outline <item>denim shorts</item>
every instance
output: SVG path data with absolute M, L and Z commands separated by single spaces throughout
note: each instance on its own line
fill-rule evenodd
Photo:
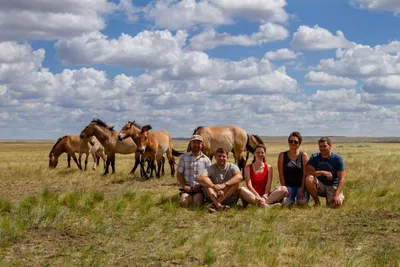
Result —
M 301 187 L 287 186 L 286 186 L 289 192 L 289 196 L 284 198 L 283 201 L 284 202 L 293 203 L 296 201 L 301 204 L 305 204 L 308 203 L 309 199 L 309 195 L 307 191 L 305 190 L 304 196 L 305 197 L 301 198 L 297 196 L 299 192 Z

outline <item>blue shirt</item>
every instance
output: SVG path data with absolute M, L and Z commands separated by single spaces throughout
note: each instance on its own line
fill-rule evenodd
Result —
M 327 158 L 322 158 L 322 156 L 320 152 L 312 154 L 308 162 L 310 166 L 314 167 L 315 171 L 327 171 L 332 173 L 332 179 L 328 180 L 326 176 L 317 176 L 317 179 L 323 183 L 324 184 L 330 186 L 337 186 L 339 181 L 337 173 L 344 170 L 345 168 L 344 162 L 343 158 L 339 155 L 335 153 L 331 153 L 331 155 Z

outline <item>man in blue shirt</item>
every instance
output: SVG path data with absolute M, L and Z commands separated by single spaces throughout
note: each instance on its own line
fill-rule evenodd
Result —
M 331 140 L 327 137 L 322 137 L 318 142 L 320 153 L 313 153 L 308 162 L 307 169 L 306 186 L 307 190 L 314 200 L 314 206 L 320 206 L 319 196 L 325 197 L 327 205 L 333 208 L 339 207 L 343 204 L 344 198 L 342 191 L 344 186 L 345 174 L 345 167 L 343 159 L 341 156 L 335 153 L 331 152 Z

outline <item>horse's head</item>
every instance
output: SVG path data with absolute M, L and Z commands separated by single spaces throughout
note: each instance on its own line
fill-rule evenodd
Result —
M 150 130 L 153 128 L 149 125 L 144 125 L 138 135 L 137 141 L 138 140 L 137 144 L 138 148 L 138 151 L 142 154 L 145 152 L 146 146 L 150 145 L 149 144 L 149 137 L 148 139 L 149 130 Z
M 58 158 L 55 157 L 53 152 L 50 152 L 49 157 L 49 168 L 56 168 L 56 167 L 58 163 Z
M 94 135 L 94 130 L 95 124 L 92 122 L 90 123 L 84 128 L 80 134 L 80 138 L 83 139 L 89 140 L 90 137 Z
M 121 141 L 129 137 L 131 137 L 136 143 L 136 140 L 140 131 L 140 128 L 137 127 L 135 123 L 135 121 L 130 121 L 124 125 L 118 135 L 118 140 Z

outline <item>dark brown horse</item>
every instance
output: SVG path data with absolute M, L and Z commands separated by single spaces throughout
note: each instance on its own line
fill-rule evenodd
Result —
M 89 140 L 82 140 L 79 136 L 75 135 L 70 135 L 59 138 L 52 148 L 49 154 L 49 168 L 56 168 L 58 161 L 59 156 L 65 152 L 67 155 L 68 169 L 70 166 L 71 156 L 80 170 L 82 169 L 81 160 L 82 154 L 86 154 L 85 163 L 85 170 L 87 170 L 88 156 L 90 152 L 94 160 L 93 170 L 95 170 L 97 165 L 99 164 L 99 156 L 106 162 L 106 158 L 103 147 L 95 137 L 93 137 Z M 76 157 L 75 153 L 79 153 L 79 161 Z
M 170 166 L 171 171 L 171 175 L 174 176 L 175 172 L 175 160 L 174 156 L 179 156 L 184 154 L 173 149 L 173 145 L 171 135 L 167 132 L 162 130 L 154 131 L 149 131 L 153 128 L 149 125 L 146 125 L 141 128 L 141 130 L 136 139 L 136 143 L 139 151 L 143 154 L 147 153 L 148 156 L 154 167 L 156 161 L 157 163 L 157 168 L 156 175 L 159 179 L 160 175 L 160 170 L 162 163 L 164 153 L 166 153 Z M 126 134 L 123 128 L 120 134 Z M 152 177 L 153 171 L 153 167 L 151 171 L 150 177 Z
M 140 160 L 140 154 L 137 150 L 137 147 L 135 143 L 131 138 L 120 141 L 118 139 L 118 133 L 113 128 L 109 126 L 104 122 L 99 119 L 93 119 L 82 131 L 80 135 L 81 138 L 87 138 L 93 136 L 95 136 L 104 147 L 107 155 L 107 160 L 104 175 L 108 174 L 109 170 L 110 163 L 112 168 L 112 173 L 115 173 L 115 153 L 124 154 L 130 154 L 135 153 L 135 164 L 131 172 L 133 174 L 140 163 L 141 167 L 141 174 L 146 176 L 143 170 L 143 165 Z
M 201 135 L 203 138 L 203 153 L 212 159 L 215 153 L 218 148 L 223 148 L 227 151 L 231 151 L 234 155 L 235 160 L 238 164 L 239 168 L 243 170 L 247 162 L 248 154 L 245 160 L 242 156 L 242 152 L 247 150 L 254 154 L 254 148 L 259 144 L 263 144 L 262 140 L 259 136 L 255 135 L 250 135 L 246 133 L 243 129 L 237 126 L 200 126 L 194 130 L 193 134 Z M 188 146 L 188 151 L 190 150 L 190 146 Z

